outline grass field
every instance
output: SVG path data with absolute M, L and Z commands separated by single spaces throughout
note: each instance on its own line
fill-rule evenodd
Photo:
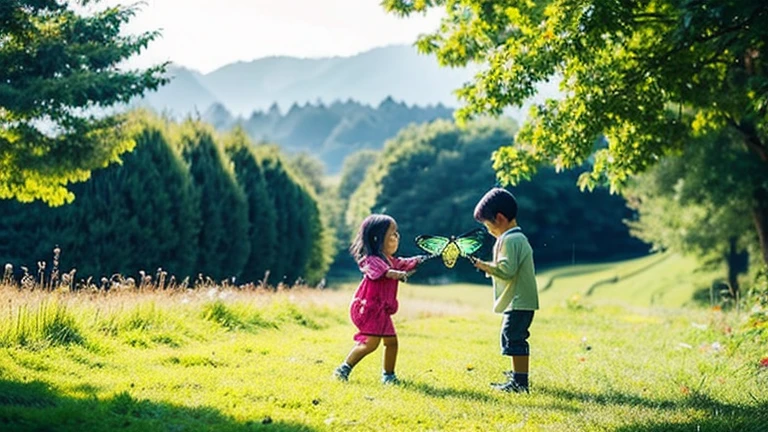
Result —
M 396 431 L 768 431 L 768 369 L 759 363 L 768 353 L 765 338 L 744 329 L 746 313 L 691 306 L 693 294 L 709 287 L 714 275 L 695 271 L 693 263 L 678 257 L 653 256 L 621 263 L 562 268 L 540 273 L 542 307 L 532 326 L 531 394 L 500 394 L 489 387 L 510 365 L 498 352 L 499 317 L 490 312 L 491 290 L 485 285 L 400 286 L 401 309 L 396 316 L 400 345 L 397 371 L 403 383 L 397 386 L 380 385 L 380 350 L 362 361 L 346 384 L 331 379 L 331 373 L 351 347 L 354 330 L 345 313 L 353 285 L 328 290 L 246 291 L 208 289 L 191 292 L 43 293 L 0 288 L 0 431 L 326 431 Z

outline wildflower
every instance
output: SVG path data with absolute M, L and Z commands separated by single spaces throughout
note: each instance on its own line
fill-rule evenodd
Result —
M 586 351 L 590 351 L 591 350 L 591 346 L 587 343 L 587 337 L 585 336 L 584 335 L 581 339 L 581 348 Z
M 768 356 L 764 357 L 760 360 L 760 366 L 763 368 L 767 368 L 768 370 Z
M 9 263 L 5 263 L 5 270 L 3 278 L 3 284 L 10 285 L 13 275 L 13 265 Z

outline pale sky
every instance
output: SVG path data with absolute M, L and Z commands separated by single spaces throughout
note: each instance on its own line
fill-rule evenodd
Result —
M 394 44 L 413 44 L 419 34 L 431 32 L 438 27 L 442 11 L 435 10 L 426 15 L 414 15 L 405 19 L 386 13 L 377 0 L 144 0 L 137 15 L 124 28 L 129 35 L 157 28 L 163 35 L 157 39 L 138 57 L 128 62 L 131 67 L 144 67 L 168 60 L 180 65 L 206 73 L 231 62 L 252 60 L 277 55 L 308 57 L 350 56 L 377 47 Z M 136 0 L 103 0 L 99 5 L 130 4 Z

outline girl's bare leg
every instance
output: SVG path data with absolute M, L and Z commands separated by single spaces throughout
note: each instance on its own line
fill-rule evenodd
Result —
M 381 337 L 368 336 L 366 342 L 355 345 L 349 353 L 345 361 L 349 366 L 353 367 L 361 360 L 366 356 L 376 350 L 381 340 Z
M 383 364 L 384 372 L 389 374 L 394 373 L 396 363 L 398 348 L 398 341 L 396 335 L 391 337 L 384 337 L 384 359 Z

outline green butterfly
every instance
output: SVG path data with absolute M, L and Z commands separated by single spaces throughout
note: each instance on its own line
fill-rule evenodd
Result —
M 431 255 L 431 257 L 441 256 L 444 264 L 448 268 L 453 268 L 459 257 L 464 257 L 469 259 L 471 255 L 482 247 L 485 234 L 485 232 L 482 228 L 478 228 L 461 235 L 448 237 L 427 235 L 421 235 L 415 238 L 416 245 Z

